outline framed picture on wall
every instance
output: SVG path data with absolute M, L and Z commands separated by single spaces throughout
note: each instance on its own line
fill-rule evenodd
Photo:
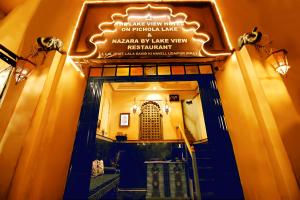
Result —
M 129 126 L 130 118 L 130 113 L 120 113 L 120 125 L 119 123 L 120 127 L 128 127 Z

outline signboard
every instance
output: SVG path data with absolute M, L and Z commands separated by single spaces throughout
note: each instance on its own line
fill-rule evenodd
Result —
M 211 8 L 211 3 L 202 3 L 198 2 L 186 4 L 179 3 L 167 4 L 122 4 L 120 12 L 115 12 L 106 4 L 102 4 L 100 8 L 94 4 L 90 5 L 86 3 L 85 14 L 81 14 L 82 18 L 79 25 L 79 31 L 75 34 L 70 53 L 73 58 L 94 58 L 98 59 L 109 58 L 151 58 L 174 57 L 213 57 L 230 55 L 229 48 L 223 41 L 217 22 Z M 199 19 L 198 15 L 203 15 L 200 18 L 207 21 L 208 26 L 205 30 L 205 25 L 199 21 L 192 18 Z M 98 9 L 98 14 L 107 13 L 106 18 L 101 19 L 96 15 Z M 120 4 L 113 4 L 117 8 Z M 104 7 L 108 9 L 103 12 Z

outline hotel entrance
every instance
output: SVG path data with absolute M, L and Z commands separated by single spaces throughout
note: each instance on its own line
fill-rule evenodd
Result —
M 226 196 L 235 199 L 241 199 L 243 195 L 231 144 L 223 114 L 222 108 L 211 65 L 197 63 L 177 64 L 160 64 L 106 65 L 90 68 L 90 76 L 86 90 L 75 142 L 65 195 L 66 199 L 78 197 L 93 199 L 149 199 L 158 198 L 203 199 L 213 199 Z M 225 186 L 230 182 L 230 188 Z
M 99 162 L 101 166 L 98 174 L 96 166 L 92 170 L 92 175 L 90 185 L 90 198 L 134 199 L 153 198 L 188 198 L 188 166 L 185 165 L 188 163 L 187 151 L 184 139 L 185 136 L 190 145 L 195 142 L 206 141 L 205 127 L 204 122 L 203 115 L 199 117 L 195 115 L 202 114 L 202 110 L 197 81 L 165 81 L 161 82 L 117 82 L 103 83 L 96 135 L 96 149 L 94 163 Z M 107 194 L 102 189 L 110 183 L 112 188 Z M 106 180 L 104 177 L 109 177 L 114 176 L 111 181 Z M 113 176 L 108 169 L 115 169 Z M 187 126 L 185 130 L 186 135 L 183 136 L 181 132 Z M 102 174 L 102 163 L 104 163 L 104 173 Z M 176 190 L 175 182 L 176 176 L 178 185 Z M 190 112 L 195 109 L 199 112 Z M 177 175 L 175 176 L 174 170 L 176 170 Z M 187 119 L 186 124 L 183 119 Z M 115 184 L 111 183 L 115 179 Z
M 228 199 L 243 199 L 243 193 L 217 87 L 213 71 L 232 54 L 231 48 L 216 9 L 212 2 L 173 2 L 165 3 L 102 3 L 87 2 L 83 5 L 69 51 L 70 61 L 78 71 L 88 73 L 88 80 L 80 116 L 64 197 L 68 199 L 78 198 L 87 199 Z
M 75 1 L 61 0 L 0 0 L 0 199 L 197 199 L 208 200 L 227 199 L 300 199 L 300 153 L 298 149 L 300 137 L 300 86 L 297 75 L 300 69 L 292 67 L 300 65 L 299 52 L 300 41 L 297 34 L 300 24 L 296 17 L 300 2 L 256 1 L 250 4 L 246 1 L 196 0 L 79 0 Z M 268 15 L 268 13 L 285 13 L 280 15 Z

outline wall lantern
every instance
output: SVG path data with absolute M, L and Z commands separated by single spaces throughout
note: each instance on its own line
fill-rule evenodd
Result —
M 170 108 L 168 104 L 166 102 L 165 107 L 165 112 L 167 115 L 170 111 Z
M 285 49 L 281 49 L 277 50 L 272 47 L 272 41 L 270 41 L 267 35 L 266 35 L 264 40 L 268 42 L 264 42 L 264 44 L 254 44 L 256 48 L 260 54 L 262 58 L 264 58 L 267 63 L 271 64 L 275 71 L 281 75 L 286 75 L 286 74 L 290 68 L 289 64 L 288 66 L 287 54 L 287 50 Z
M 138 106 L 136 100 L 136 98 L 134 98 L 134 104 L 132 108 L 133 115 L 134 114 L 136 114 L 138 110 Z
M 138 106 L 135 104 L 134 106 L 133 104 L 132 110 L 135 115 L 138 109 Z
M 20 57 L 17 60 L 15 72 L 14 71 L 15 75 L 16 83 L 17 83 L 27 78 L 35 67 L 36 67 L 36 64 L 27 59 Z
M 39 37 L 36 39 L 36 43 L 33 49 L 33 52 L 25 58 L 17 55 L 11 51 L 1 44 L 0 45 L 0 59 L 2 60 L 11 66 L 15 68 L 14 75 L 15 73 L 16 84 L 21 81 L 27 78 L 35 67 L 38 66 L 33 62 L 31 60 L 31 59 L 37 56 L 41 52 L 44 54 L 41 63 L 38 65 L 43 64 L 46 55 L 49 51 L 56 50 L 62 54 L 66 53 L 62 50 L 63 44 L 63 43 L 60 39 L 50 36 L 48 37 Z M 27 58 L 32 58 L 30 59 Z
M 16 84 L 21 81 L 27 78 L 30 74 L 33 68 L 35 68 L 36 64 L 29 60 L 25 58 L 18 56 L 8 49 L 1 44 L 0 45 L 0 59 L 2 60 L 11 66 L 15 68 L 14 75 L 15 73 L 15 76 Z
M 266 58 L 266 61 L 272 65 L 276 72 L 282 75 L 286 75 L 290 67 L 288 64 L 287 57 L 287 50 L 283 49 L 281 49 L 273 51 L 272 45 L 272 41 L 270 41 L 268 35 L 262 34 L 261 32 L 257 31 L 257 27 L 254 27 L 252 31 L 253 32 L 243 34 L 243 35 L 239 37 L 238 41 L 240 50 L 245 44 L 250 44 L 254 45 L 264 59 Z
M 286 75 L 290 67 L 288 64 L 287 57 L 287 50 L 283 49 L 279 49 L 279 50 L 274 51 L 268 56 L 267 61 L 269 63 L 272 65 L 276 72 L 282 75 Z

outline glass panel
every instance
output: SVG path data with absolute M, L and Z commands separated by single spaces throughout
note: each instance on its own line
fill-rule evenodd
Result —
M 172 71 L 172 75 L 175 75 L 184 74 L 184 66 L 173 66 L 171 67 Z
M 127 67 L 118 67 L 117 70 L 117 76 L 129 76 L 129 68 Z
M 130 70 L 130 75 L 133 76 L 142 76 L 143 74 L 143 68 L 141 67 L 131 67 Z
M 101 76 L 102 72 L 102 68 L 90 68 L 90 77 L 97 77 Z
M 115 76 L 115 72 L 116 68 L 103 68 L 103 76 Z
M 199 73 L 198 68 L 198 66 L 197 65 L 193 66 L 190 65 L 186 66 L 185 65 L 186 73 L 187 74 L 198 74 Z
M 212 69 L 210 65 L 203 65 L 201 66 L 200 64 L 199 68 L 200 74 L 212 74 L 212 72 L 213 74 Z
M 151 75 L 156 75 L 157 74 L 156 71 L 156 66 L 150 65 L 146 65 L 145 69 L 144 67 L 145 73 L 146 76 Z
M 170 75 L 171 74 L 170 70 L 170 66 L 158 66 L 158 75 Z

